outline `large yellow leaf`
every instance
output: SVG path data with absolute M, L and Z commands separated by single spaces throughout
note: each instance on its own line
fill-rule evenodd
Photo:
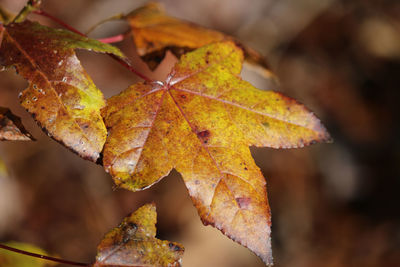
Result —
M 233 37 L 214 30 L 208 29 L 190 22 L 180 20 L 176 18 L 168 16 L 162 6 L 158 3 L 149 3 L 144 6 L 137 9 L 128 14 L 126 18 L 129 22 L 132 30 L 135 44 L 139 54 L 151 69 L 155 69 L 160 62 L 164 57 L 167 50 L 169 50 L 179 58 L 182 54 L 208 44 L 221 41 L 228 40 L 234 41 L 243 50 L 246 61 L 263 75 L 268 78 L 275 77 L 269 69 L 267 62 L 259 53 L 241 43 Z
M 134 266 L 169 267 L 176 267 L 181 266 L 180 263 L 184 250 L 183 246 L 178 243 L 160 240 L 156 238 L 156 209 L 155 204 L 146 204 L 124 219 L 120 225 L 108 232 L 98 246 L 98 253 L 96 257 L 96 261 L 93 267 L 118 266 Z
M 22 106 L 26 108 L 49 135 L 84 158 L 94 161 L 98 159 L 106 138 L 106 130 L 99 110 L 106 105 L 102 94 L 82 67 L 73 49 L 79 48 L 122 56 L 121 52 L 116 48 L 65 30 L 48 28 L 35 22 L 26 21 L 22 23 L 12 23 L 4 26 L 0 23 L 0 66 L 12 66 L 29 82 L 29 86 L 19 95 Z
M 102 111 L 109 134 L 104 149 L 103 166 L 111 174 L 116 184 L 124 188 L 135 191 L 147 188 L 167 175 L 174 168 L 181 173 L 194 203 L 204 224 L 210 224 L 216 227 L 229 237 L 252 250 L 268 264 L 272 263 L 270 236 L 271 220 L 265 185 L 265 179 L 251 156 L 249 146 L 281 148 L 294 148 L 329 139 L 329 135 L 316 117 L 302 105 L 282 94 L 270 91 L 261 91 L 239 77 L 243 59 L 242 50 L 230 41 L 208 45 L 184 55 L 174 68 L 165 82 L 141 83 L 132 86 L 107 101 L 107 106 Z

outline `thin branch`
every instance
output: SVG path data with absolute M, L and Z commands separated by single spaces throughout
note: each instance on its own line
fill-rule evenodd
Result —
M 87 35 L 93 31 L 99 26 L 107 22 L 116 20 L 120 20 L 124 18 L 125 16 L 125 15 L 121 13 L 122 14 L 117 14 L 112 16 L 112 17 L 107 18 L 97 23 L 91 27 L 84 33 Z
M 74 28 L 61 20 L 44 11 L 39 9 L 32 12 L 32 13 L 46 17 L 50 19 L 58 24 L 71 31 L 82 36 L 83 36 L 87 37 L 84 34 Z
M 32 12 L 39 9 L 41 4 L 41 0 L 29 0 L 22 10 L 14 17 L 13 22 L 17 23 L 21 22 Z
M 125 39 L 125 35 L 124 34 L 120 34 L 118 35 L 117 35 L 105 38 L 97 39 L 99 41 L 105 43 L 114 43 L 122 41 Z
M 124 59 L 114 55 L 115 54 L 106 53 L 123 66 L 144 80 L 148 82 L 153 82 L 153 80 L 148 77 L 135 69 L 130 63 L 127 59 Z M 33 11 L 33 13 L 46 17 L 52 20 L 58 24 L 71 31 L 82 36 L 87 37 L 86 35 L 69 25 L 61 20 L 42 10 L 35 10 L 37 11 Z
M 11 251 L 17 253 L 46 260 L 60 263 L 65 264 L 76 266 L 84 266 L 88 267 L 92 265 L 91 264 L 76 262 L 66 260 L 52 257 L 34 253 L 30 252 L 29 252 L 15 248 L 10 247 L 2 244 L 0 244 L 0 248 L 3 249 Z
M 107 54 L 111 57 L 118 62 L 123 66 L 147 82 L 151 83 L 155 81 L 149 78 L 143 74 L 137 71 L 126 59 L 122 59 L 117 56 L 113 54 Z

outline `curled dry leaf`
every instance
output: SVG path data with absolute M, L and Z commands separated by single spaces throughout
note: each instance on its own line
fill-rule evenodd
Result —
M 30 133 L 26 131 L 24 127 L 21 122 L 21 119 L 13 114 L 11 112 L 8 108 L 0 107 L 0 141 L 27 141 L 34 140 L 34 139 Z
M 98 253 L 94 267 L 115 266 L 136 266 L 167 267 L 180 266 L 181 258 L 183 255 L 184 250 L 183 246 L 175 242 L 163 241 L 155 238 L 156 234 L 156 209 L 155 204 L 146 204 L 124 219 L 120 225 L 106 234 L 104 238 L 98 246 Z
M 126 17 L 130 24 L 133 34 L 136 47 L 139 54 L 148 65 L 150 69 L 154 70 L 163 59 L 167 50 L 169 50 L 179 58 L 185 53 L 211 43 L 227 40 L 233 41 L 243 50 L 246 61 L 263 75 L 268 78 L 277 78 L 270 70 L 266 60 L 257 52 L 241 43 L 233 37 L 214 30 L 208 29 L 192 23 L 184 21 L 168 16 L 162 7 L 159 3 L 148 3 L 148 4 L 129 13 Z
M 111 174 L 116 184 L 129 190 L 136 191 L 149 187 L 167 175 L 174 168 L 181 173 L 190 195 L 204 224 L 210 224 L 218 228 L 227 236 L 250 249 L 263 259 L 265 263 L 272 264 L 270 233 L 271 220 L 265 185 L 265 179 L 251 156 L 249 146 L 280 148 L 288 148 L 301 147 L 319 141 L 329 140 L 329 135 L 316 117 L 302 105 L 294 100 L 272 91 L 263 91 L 240 79 L 243 56 L 242 50 L 230 41 L 205 46 L 182 56 L 165 82 L 145 83 L 136 84 L 108 100 L 106 108 L 102 110 L 106 125 L 109 130 L 109 136 L 105 145 L 103 163 L 105 170 Z
M 4 26 L 0 25 L 0 65 L 5 66 L 14 66 L 17 72 L 29 81 L 29 86 L 20 95 L 20 100 L 23 107 L 27 109 L 46 132 L 56 140 L 86 159 L 96 161 L 103 147 L 106 137 L 106 130 L 99 110 L 106 105 L 102 94 L 82 67 L 73 49 L 79 48 L 122 56 L 121 52 L 115 47 L 87 38 L 65 30 L 48 28 L 35 22 L 26 21 L 21 23 L 12 23 Z

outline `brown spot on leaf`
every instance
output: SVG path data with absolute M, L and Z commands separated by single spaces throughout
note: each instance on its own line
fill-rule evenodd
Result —
M 237 203 L 241 209 L 247 209 L 249 205 L 251 202 L 251 198 L 245 197 L 237 197 L 239 198 L 235 198 L 235 199 Z
M 207 130 L 203 130 L 205 131 L 201 131 L 197 133 L 197 136 L 205 143 L 207 143 L 210 136 L 210 132 Z

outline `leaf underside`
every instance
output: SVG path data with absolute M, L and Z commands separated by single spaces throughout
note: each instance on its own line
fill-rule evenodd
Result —
M 30 82 L 28 86 L 20 95 L 21 105 L 29 112 L 48 135 L 64 145 L 85 159 L 96 161 L 101 151 L 106 138 L 106 130 L 99 110 L 106 105 L 103 96 L 81 65 L 73 50 L 79 48 L 122 56 L 121 52 L 116 48 L 65 30 L 49 28 L 34 22 L 27 21 L 20 23 L 13 23 L 0 27 L 0 64 L 5 67 L 14 66 L 17 72 Z
M 233 37 L 214 30 L 203 27 L 190 22 L 184 21 L 168 16 L 162 6 L 158 3 L 148 3 L 148 4 L 129 13 L 126 17 L 131 27 L 136 47 L 139 54 L 148 65 L 151 70 L 154 70 L 164 58 L 166 51 L 170 51 L 179 58 L 184 54 L 195 49 L 211 43 L 230 40 L 236 43 L 243 51 L 247 63 L 267 78 L 277 79 L 271 71 L 265 59 L 257 52 L 241 43 Z
M 8 108 L 0 107 L 0 141 L 29 141 L 34 140 L 34 139 L 30 133 L 26 131 L 24 127 L 21 122 L 21 119 L 13 114 L 11 112 Z
M 211 44 L 184 55 L 174 68 L 165 82 L 141 83 L 133 85 L 120 94 L 109 99 L 106 107 L 102 111 L 109 135 L 104 148 L 103 164 L 106 171 L 110 173 L 118 186 L 134 191 L 141 190 L 150 186 L 166 176 L 174 168 L 180 172 L 192 199 L 204 224 L 210 224 L 221 230 L 227 236 L 250 249 L 264 260 L 265 264 L 272 264 L 270 233 L 271 220 L 265 185 L 265 179 L 251 156 L 249 146 L 280 148 L 302 147 L 318 141 L 329 141 L 329 135 L 316 117 L 303 106 L 294 100 L 272 91 L 261 91 L 239 77 L 243 60 L 243 51 L 230 41 Z
M 129 266 L 176 267 L 181 266 L 180 263 L 184 250 L 183 246 L 178 243 L 160 240 L 156 238 L 156 208 L 154 204 L 146 204 L 124 219 L 120 225 L 108 232 L 98 246 L 98 253 L 96 257 L 96 261 L 93 267 L 116 266 Z

